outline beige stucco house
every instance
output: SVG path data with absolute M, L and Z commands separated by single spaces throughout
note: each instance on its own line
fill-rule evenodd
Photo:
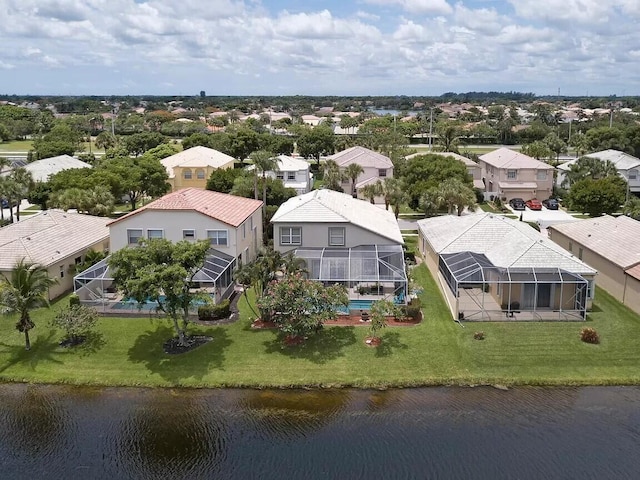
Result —
M 216 150 L 202 146 L 196 146 L 165 158 L 160 161 L 167 171 L 169 183 L 172 191 L 190 187 L 200 188 L 204 189 L 212 172 L 219 169 L 223 169 L 234 168 L 235 159 L 230 156 Z
M 596 270 L 545 237 L 526 223 L 489 213 L 460 216 L 439 216 L 419 221 L 419 250 L 440 289 L 454 319 L 487 321 L 512 320 L 584 320 L 594 295 Z
M 9 277 L 16 262 L 22 259 L 43 265 L 47 268 L 49 276 L 57 280 L 57 284 L 49 288 L 48 299 L 53 300 L 71 289 L 76 265 L 82 263 L 88 250 L 103 251 L 109 249 L 109 230 L 107 225 L 113 219 L 55 210 L 48 210 L 24 218 L 19 222 L 0 228 L 0 274 Z
M 553 173 L 555 169 L 552 166 L 516 151 L 503 147 L 478 157 L 481 170 L 485 193 L 485 197 L 495 196 L 499 197 L 504 201 L 508 201 L 514 198 L 522 198 L 526 201 L 535 198 L 542 200 L 551 197 L 553 190 Z
M 381 181 L 389 177 L 393 177 L 394 167 L 392 161 L 387 157 L 381 154 L 360 146 L 356 146 L 347 149 L 327 157 L 327 160 L 334 160 L 342 171 L 349 165 L 354 163 L 360 165 L 364 171 L 357 178 L 355 186 L 358 198 L 366 198 L 362 194 L 362 188 L 367 185 Z M 346 193 L 351 193 L 351 180 L 348 179 L 343 182 L 342 187 Z M 384 203 L 384 197 L 379 197 L 375 199 L 375 203 Z
M 280 207 L 271 220 L 274 228 L 274 249 L 281 252 L 292 252 L 298 257 L 304 259 L 310 278 L 330 284 L 341 283 L 348 287 L 351 298 L 361 299 L 363 288 L 369 289 L 374 285 L 381 287 L 379 294 L 393 298 L 400 303 L 404 302 L 408 284 L 405 269 L 403 247 L 404 241 L 394 214 L 367 201 L 354 198 L 348 194 L 325 189 L 320 189 L 289 199 Z
M 640 159 L 624 152 L 611 149 L 592 153 L 583 156 L 598 159 L 602 161 L 611 161 L 616 167 L 620 176 L 627 181 L 629 193 L 640 193 Z M 557 185 L 561 186 L 566 176 L 566 172 L 570 170 L 570 165 L 577 163 L 577 158 L 564 163 L 558 166 L 558 172 Z
M 306 193 L 312 189 L 313 183 L 313 175 L 310 171 L 310 165 L 305 159 L 292 157 L 284 155 L 280 155 L 276 157 L 277 163 L 277 170 L 264 172 L 266 175 L 272 178 L 280 179 L 285 187 L 294 189 L 298 195 Z M 253 170 L 254 166 L 250 164 L 246 169 Z
M 640 314 L 640 222 L 625 216 L 615 217 L 605 216 L 568 223 L 552 225 L 548 227 L 549 238 L 587 263 L 598 270 L 598 284 L 616 299 L 636 312 Z

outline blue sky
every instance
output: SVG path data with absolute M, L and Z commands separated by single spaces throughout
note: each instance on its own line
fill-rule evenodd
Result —
M 189 95 L 204 90 L 211 95 L 436 95 L 449 91 L 515 90 L 539 94 L 604 95 L 639 95 L 640 61 L 640 0 L 245 0 L 1 0 L 0 11 L 0 94 L 66 94 L 83 95 L 138 94 Z

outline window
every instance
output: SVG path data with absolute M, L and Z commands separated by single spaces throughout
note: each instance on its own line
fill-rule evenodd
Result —
M 590 299 L 594 299 L 595 295 L 595 285 L 594 280 L 588 280 L 587 289 L 587 298 Z
M 191 241 L 195 240 L 196 236 L 195 235 L 195 230 L 191 229 L 186 229 L 188 230 L 183 230 L 183 239 L 186 240 Z
M 201 179 L 199 180 L 205 179 L 205 171 L 202 169 L 197 169 L 196 171 L 196 175 L 197 179 Z
M 568 249 L 571 253 L 572 251 L 573 245 L 571 241 L 569 243 Z
M 183 178 L 186 179 L 192 179 L 192 171 L 189 169 L 184 169 L 183 172 Z
M 287 180 L 295 180 L 296 178 L 296 172 L 287 172 Z
M 629 180 L 636 180 L 638 175 L 638 170 L 634 169 L 630 170 L 629 171 Z
M 579 248 L 579 249 L 578 257 L 581 261 L 583 257 L 583 249 L 581 248 Z
M 243 223 L 242 226 L 242 236 L 244 240 L 246 237 L 246 223 Z
M 385 169 L 379 169 L 378 172 L 378 176 L 381 177 L 386 177 L 387 175 L 387 170 Z
M 280 245 L 301 245 L 301 227 L 280 227 Z
M 227 230 L 207 230 L 207 237 L 209 238 L 211 245 L 226 246 L 228 245 L 228 237 Z
M 329 227 L 329 246 L 345 246 L 345 227 Z
M 545 170 L 538 170 L 537 173 L 537 180 L 542 181 L 547 180 L 547 171 Z
M 136 245 L 138 244 L 140 239 L 143 237 L 143 233 L 142 229 L 128 229 L 127 232 L 128 240 L 128 244 L 131 245 Z
M 65 274 L 64 273 L 64 265 L 60 265 L 59 269 L 61 270 L 59 272 L 60 278 L 64 278 Z
M 162 229 L 148 229 L 147 232 L 147 238 L 151 240 L 152 239 L 160 239 L 164 238 L 164 234 Z
M 280 180 L 284 180 L 284 172 L 276 172 L 276 178 Z
M 507 179 L 516 179 L 517 177 L 517 170 L 507 170 Z
M 75 265 L 80 265 L 78 264 L 82 263 L 82 258 L 80 255 L 78 258 L 77 256 L 74 260 Z

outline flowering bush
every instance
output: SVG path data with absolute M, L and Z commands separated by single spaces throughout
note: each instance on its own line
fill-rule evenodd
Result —
M 348 306 L 348 296 L 345 287 L 341 285 L 324 286 L 319 282 L 308 280 L 300 274 L 293 274 L 279 281 L 270 282 L 263 296 L 256 301 L 263 321 L 273 321 L 283 333 L 291 336 L 306 337 L 318 331 L 322 326 L 323 322 L 335 316 L 336 307 L 341 305 Z
M 473 338 L 477 340 L 484 340 L 485 338 L 485 333 L 482 331 L 478 331 L 474 333 Z

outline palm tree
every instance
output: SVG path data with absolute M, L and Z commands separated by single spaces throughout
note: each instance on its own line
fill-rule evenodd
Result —
M 465 208 L 474 209 L 476 201 L 475 194 L 472 189 L 457 178 L 449 178 L 442 183 L 435 191 L 436 195 L 436 202 L 441 206 L 446 206 L 450 215 L 456 212 L 459 217 Z
M 20 167 L 13 170 L 9 176 L 10 183 L 11 187 L 12 199 L 16 201 L 16 217 L 19 222 L 20 219 L 20 204 L 22 200 L 28 197 L 29 192 L 33 187 L 34 184 L 32 174 L 24 168 Z
M 344 174 L 351 180 L 352 185 L 351 192 L 352 196 L 356 197 L 356 187 L 355 187 L 357 179 L 360 174 L 364 173 L 364 170 L 362 166 L 356 163 L 352 163 L 347 166 L 344 170 Z
M 25 350 L 30 350 L 29 330 L 35 326 L 30 317 L 30 310 L 43 306 L 48 306 L 48 288 L 55 284 L 56 280 L 48 276 L 47 267 L 20 259 L 13 267 L 10 278 L 3 275 L 3 279 L 0 285 L 0 312 L 7 314 L 19 314 L 19 319 L 16 325 L 16 329 L 25 334 Z
M 401 205 L 407 200 L 406 190 L 403 180 L 398 178 L 387 177 L 382 184 L 382 188 L 385 201 L 385 208 L 388 209 L 389 205 L 393 206 L 393 210 L 396 218 L 398 218 Z
M 440 146 L 441 151 L 446 152 L 450 152 L 457 153 L 458 149 L 459 134 L 460 134 L 458 127 L 454 125 L 448 123 L 441 126 L 437 129 L 438 138 L 438 142 Z
M 325 187 L 331 190 L 339 191 L 343 191 L 341 184 L 345 177 L 344 173 L 340 169 L 336 162 L 333 160 L 328 160 L 322 165 L 323 173 L 323 182 Z
M 375 204 L 375 197 L 382 195 L 382 183 L 378 180 L 377 182 L 365 185 L 361 190 L 362 194 L 366 198 L 370 200 L 370 203 Z
M 266 195 L 267 190 L 266 175 L 266 171 L 274 171 L 278 170 L 278 161 L 271 152 L 260 150 L 250 154 L 249 158 L 252 160 L 254 167 L 254 198 L 258 200 L 258 191 L 257 182 L 258 174 L 262 172 L 263 192 L 263 214 L 266 214 L 266 202 L 267 204 Z

